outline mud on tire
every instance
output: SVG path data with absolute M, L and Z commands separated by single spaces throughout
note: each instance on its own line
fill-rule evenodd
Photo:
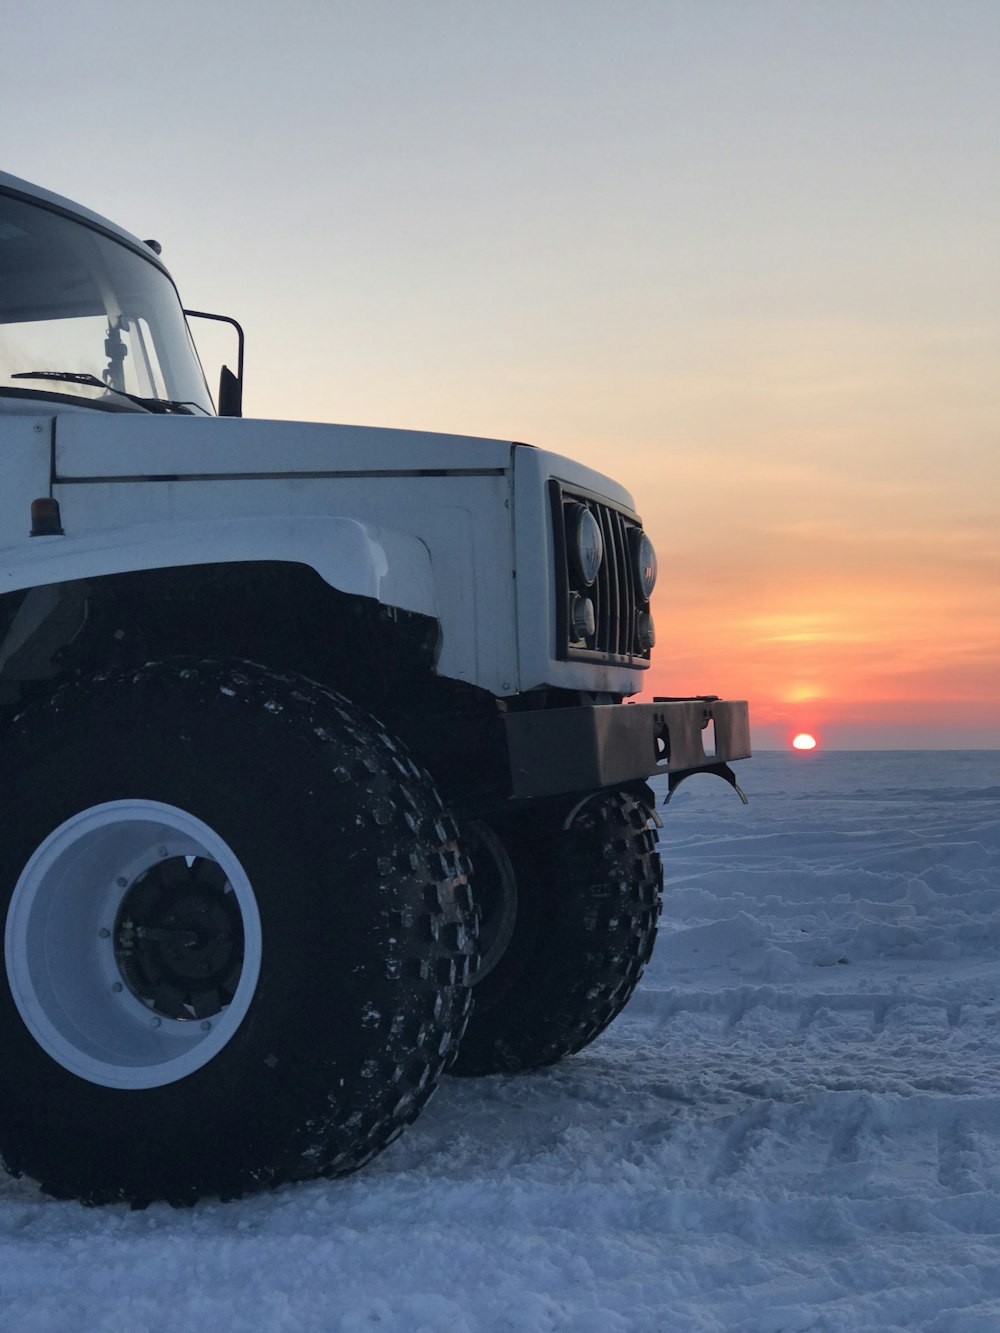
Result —
M 516 882 L 517 908 L 513 934 L 502 960 L 474 988 L 474 1010 L 452 1072 L 467 1075 L 523 1071 L 553 1063 L 589 1044 L 610 1024 L 631 997 L 654 947 L 663 875 L 648 807 L 628 792 L 599 793 L 580 806 L 564 828 L 565 813 L 551 809 L 522 813 L 492 824 L 508 853 Z M 477 882 L 473 855 L 473 890 Z
M 464 863 L 432 782 L 375 720 L 317 683 L 243 663 L 165 662 L 72 683 L 20 716 L 2 740 L 0 794 L 6 823 L 0 846 L 0 897 L 6 921 L 6 964 L 0 983 L 0 1063 L 6 1072 L 0 1110 L 0 1152 L 10 1172 L 32 1176 L 51 1194 L 94 1202 L 192 1201 L 203 1194 L 231 1197 L 291 1180 L 350 1172 L 380 1151 L 419 1113 L 457 1047 L 469 1011 L 468 971 L 475 961 L 475 927 Z

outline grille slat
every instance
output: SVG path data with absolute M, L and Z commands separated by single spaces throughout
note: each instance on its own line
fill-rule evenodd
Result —
M 597 514 L 601 527 L 605 554 L 601 569 L 607 592 L 601 612 L 598 616 L 597 650 L 614 655 L 619 651 L 617 634 L 620 593 L 618 583 L 616 562 L 608 557 L 614 550 L 614 531 L 611 516 L 604 507 L 598 507 Z
M 630 634 L 634 632 L 635 620 L 635 592 L 632 582 L 630 551 L 630 545 L 624 517 L 616 511 L 612 515 L 615 523 L 616 537 L 615 551 L 619 578 L 619 624 L 618 653 L 627 653 L 633 648 L 629 641 Z

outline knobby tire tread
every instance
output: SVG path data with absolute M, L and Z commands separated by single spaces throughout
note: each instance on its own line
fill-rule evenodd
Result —
M 4 738 L 0 795 L 35 830 L 46 829 L 34 805 L 47 801 L 53 826 L 74 809 L 115 795 L 165 798 L 190 783 L 200 807 L 213 805 L 213 781 L 199 767 L 218 768 L 217 782 L 255 781 L 261 791 L 244 832 L 230 845 L 252 845 L 271 934 L 263 943 L 269 970 L 236 1037 L 207 1067 L 174 1085 L 125 1095 L 84 1083 L 34 1047 L 15 1010 L 4 977 L 0 992 L 0 1057 L 30 1090 L 0 1106 L 0 1152 L 10 1173 L 31 1175 L 51 1194 L 97 1203 L 123 1200 L 139 1206 L 159 1197 L 184 1205 L 206 1194 L 230 1198 L 298 1179 L 346 1174 L 370 1160 L 416 1118 L 455 1055 L 471 1008 L 467 978 L 476 964 L 476 927 L 465 864 L 453 825 L 431 780 L 381 724 L 334 691 L 311 680 L 244 662 L 176 660 L 102 672 L 64 685 L 17 716 Z M 296 911 L 346 931 L 353 951 L 339 979 L 323 975 L 325 950 Z M 108 744 L 152 747 L 129 791 L 100 771 L 130 771 Z M 6 902 L 32 841 L 22 839 L 17 849 L 0 851 L 0 890 Z M 220 824 L 232 841 L 239 801 L 232 790 L 218 800 Z M 343 1004 L 350 1032 L 342 1039 L 321 1006 Z M 282 1039 L 282 1017 L 268 1014 L 268 1004 L 285 1005 L 288 1041 L 276 1055 L 265 1048 Z M 269 825 L 283 818 L 298 844 L 289 850 Z M 291 859 L 287 886 L 273 868 L 283 853 Z M 311 1035 L 295 1002 L 305 1006 L 323 1036 Z M 190 1124 L 200 1114 L 210 1123 L 202 1138 Z M 77 756 L 73 746 L 89 752 L 95 774 Z M 248 755 L 263 771 L 242 774 Z M 170 1126 L 182 1143 L 171 1156 Z M 298 962 L 308 977 L 288 975 Z M 311 821 L 297 807 L 322 813 Z M 178 770 L 165 781 L 157 769 Z

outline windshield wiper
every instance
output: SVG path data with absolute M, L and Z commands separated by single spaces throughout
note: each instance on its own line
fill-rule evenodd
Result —
M 8 378 L 15 379 L 41 379 L 72 383 L 99 388 L 106 392 L 115 394 L 125 398 L 150 412 L 165 414 L 171 413 L 194 414 L 199 411 L 205 415 L 210 415 L 200 404 L 142 396 L 113 388 L 93 374 L 82 372 L 56 371 L 41 370 L 37 371 L 12 373 Z

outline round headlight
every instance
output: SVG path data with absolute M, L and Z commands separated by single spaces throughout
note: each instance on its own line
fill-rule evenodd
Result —
M 603 558 L 603 539 L 599 524 L 593 513 L 583 505 L 578 505 L 576 509 L 571 542 L 572 555 L 577 574 L 585 586 L 591 586 L 597 577 Z
M 638 586 L 642 597 L 648 602 L 655 585 L 657 576 L 657 560 L 653 544 L 645 533 L 640 531 L 633 545 L 634 568 Z

